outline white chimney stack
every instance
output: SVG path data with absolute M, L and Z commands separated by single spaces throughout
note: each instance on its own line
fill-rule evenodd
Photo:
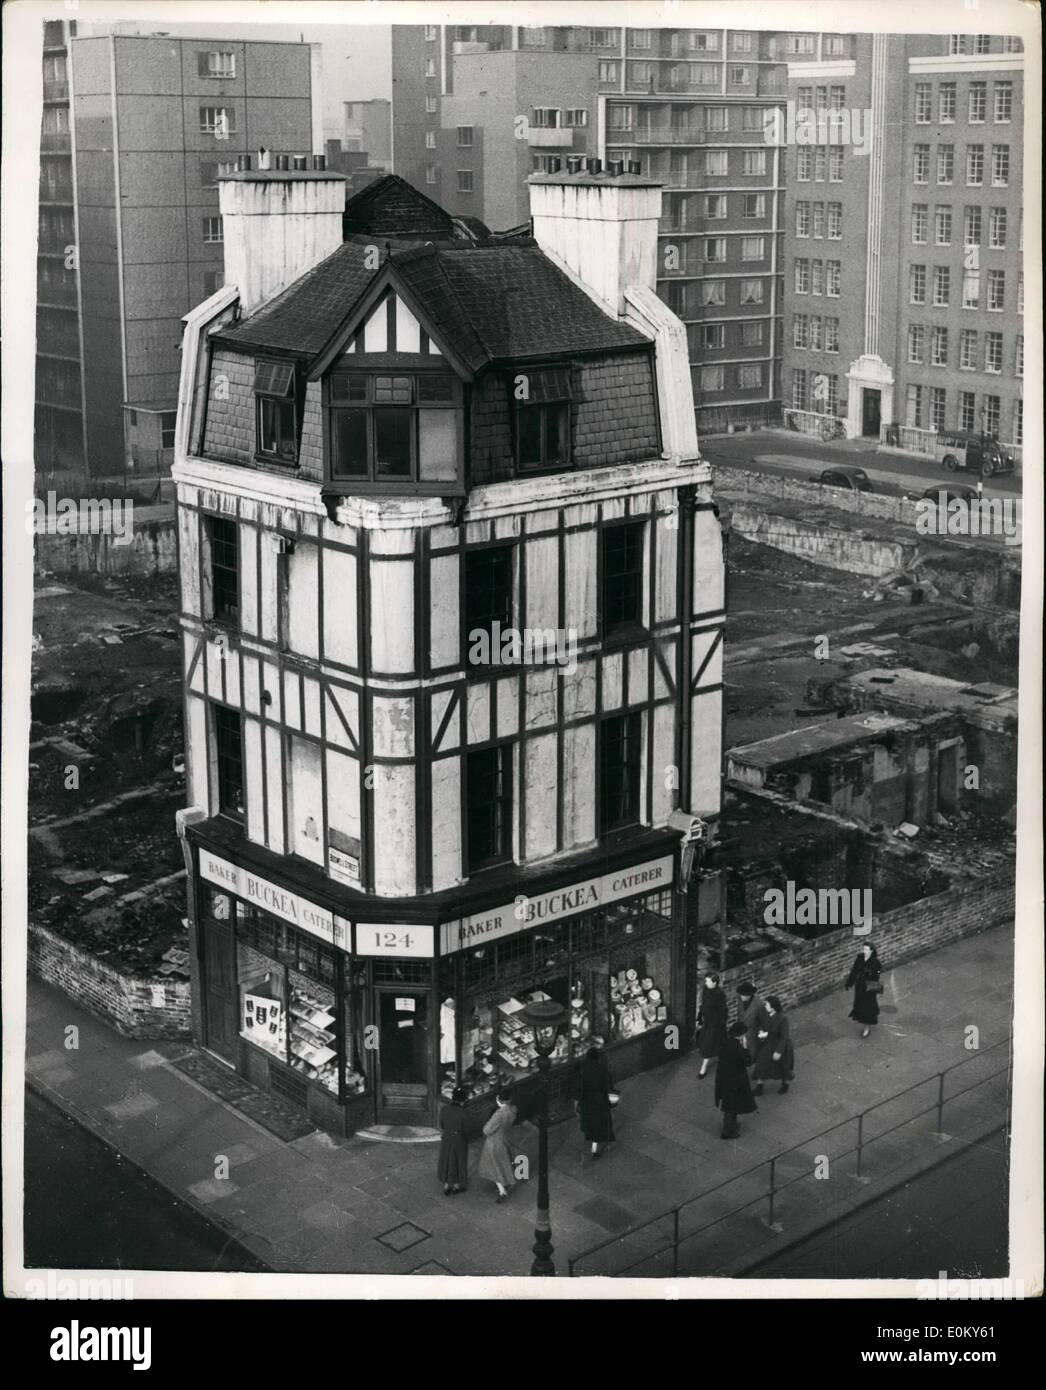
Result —
M 336 250 L 343 242 L 342 221 L 347 187 L 343 175 L 320 169 L 266 170 L 241 170 L 220 179 L 220 209 L 223 222 L 225 284 L 238 288 L 242 314 L 251 314 Z
M 571 270 L 618 318 L 625 313 L 624 291 L 629 286 L 655 288 L 657 275 L 658 224 L 661 213 L 661 184 L 630 174 L 569 173 L 536 175 L 529 180 L 534 237 L 545 252 Z

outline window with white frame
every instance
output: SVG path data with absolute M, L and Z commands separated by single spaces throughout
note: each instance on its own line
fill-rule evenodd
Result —
M 796 258 L 794 269 L 794 289 L 797 294 L 809 294 L 810 276 L 810 264 L 807 258 Z
M 812 109 L 813 103 L 813 87 L 809 85 L 800 85 L 797 89 L 797 110 L 807 110 Z
M 950 300 L 950 268 L 946 266 L 935 266 L 933 282 L 933 302 L 936 307 L 948 307 Z
M 1014 401 L 1012 419 L 1012 442 L 1016 445 L 1021 445 L 1023 441 L 1023 402 L 1020 400 Z
M 809 55 L 815 52 L 815 36 L 811 34 L 790 34 L 785 36 L 785 50 L 790 55 Z
M 842 111 L 845 106 L 846 92 L 845 85 L 839 84 L 832 84 L 829 90 L 829 109 L 833 111 Z
M 632 47 L 639 49 L 650 49 L 652 45 L 652 34 L 650 29 L 633 29 L 629 31 L 629 40 Z
M 436 130 L 431 130 L 426 132 L 425 137 L 425 147 L 428 149 L 436 149 Z
M 708 220 L 726 220 L 728 207 L 726 195 L 720 194 L 706 195 L 705 215 Z
M 906 413 L 905 424 L 911 428 L 921 428 L 923 424 L 923 387 L 916 384 L 909 384 L 906 393 Z
M 972 371 L 977 369 L 978 335 L 977 330 L 963 329 L 960 332 L 960 341 L 959 364 L 960 370 Z
M 809 345 L 809 320 L 807 314 L 794 314 L 793 319 L 793 345 L 794 349 L 806 350 Z
M 543 129 L 555 129 L 560 127 L 560 120 L 561 112 L 560 108 L 531 107 L 531 126 Z
M 727 238 L 705 238 L 703 260 L 708 263 L 724 263 L 727 258 Z
M 984 145 L 976 144 L 967 146 L 966 169 L 966 186 L 979 186 L 983 185 L 984 165 Z
M 987 310 L 992 311 L 1002 311 L 1005 306 L 1005 271 L 1001 270 L 990 269 L 987 273 Z
M 749 320 L 741 323 L 740 328 L 740 342 L 743 347 L 761 346 L 764 341 L 764 320 Z
M 948 205 L 938 205 L 935 211 L 935 243 L 939 246 L 947 246 L 951 244 L 952 232 L 952 207 Z
M 795 228 L 796 236 L 802 238 L 809 237 L 811 224 L 810 217 L 810 204 L 805 201 L 797 201 L 795 207 L 796 221 Z
M 721 280 L 707 280 L 702 283 L 701 290 L 701 301 L 703 307 L 721 307 L 726 305 L 726 281 Z
M 759 388 L 763 383 L 763 364 L 759 362 L 740 364 L 737 370 L 737 384 L 739 389 L 745 390 Z
M 742 217 L 748 219 L 760 219 L 766 216 L 765 195 L 761 194 L 743 194 L 742 209 Z
M 432 79 L 437 77 L 437 64 L 435 59 L 430 58 L 425 60 L 424 70 L 424 74 L 426 78 Z
M 719 177 L 728 175 L 728 151 L 706 151 L 704 157 L 704 171 L 706 177 Z
M 957 86 L 955 82 L 942 82 L 938 90 L 938 123 L 949 123 L 954 122 L 956 114 Z
M 761 236 L 746 236 L 741 239 L 741 258 L 742 262 L 762 261 L 765 257 L 765 238 Z
M 966 54 L 966 34 L 949 34 L 949 55 L 952 56 Z
M 930 428 L 940 431 L 945 428 L 947 403 L 946 396 L 946 389 L 942 387 L 930 387 L 929 418 Z
M 236 114 L 234 108 L 223 106 L 200 106 L 199 111 L 199 124 L 201 133 L 210 134 L 219 139 L 227 138 L 236 131 Z
M 926 144 L 916 144 L 913 148 L 913 180 L 915 184 L 928 184 L 929 178 L 930 145 Z
M 618 104 L 610 107 L 610 128 L 614 131 L 626 130 L 630 131 L 634 128 L 635 106 L 628 104 Z
M 1000 397 L 996 395 L 986 395 L 984 399 L 983 413 L 984 425 L 984 432 L 990 436 L 998 436 L 1001 414 L 1001 404 Z
M 827 171 L 827 148 L 824 146 L 817 146 L 814 151 L 814 180 L 817 182 L 825 182 Z
M 209 244 L 223 243 L 223 229 L 221 216 L 210 216 L 202 218 L 203 234 L 203 242 Z
M 231 51 L 210 51 L 198 53 L 199 67 L 199 75 L 211 79 L 231 79 L 236 77 L 236 54 Z
M 914 89 L 914 120 L 916 124 L 930 124 L 932 119 L 932 84 L 928 82 L 917 82 Z
M 742 278 L 740 282 L 739 300 L 742 306 L 759 304 L 763 303 L 764 293 L 764 284 L 761 278 Z
M 589 41 L 591 47 L 600 48 L 614 48 L 620 43 L 620 34 L 618 28 L 594 28 L 589 31 Z
M 734 52 L 743 52 L 747 53 L 752 51 L 752 33 L 748 31 L 734 31 L 731 36 L 731 45 Z
M 567 108 L 565 115 L 565 125 L 570 128 L 585 128 L 588 124 L 588 110 L 584 108 Z
M 830 202 L 827 206 L 827 233 L 828 239 L 842 239 L 842 204 L 837 202 Z
M 743 156 L 743 175 L 748 176 L 764 176 L 767 171 L 767 155 L 765 150 L 746 150 Z
M 425 109 L 427 114 L 435 114 L 438 110 L 438 97 L 430 94 L 425 96 Z
M 728 108 L 723 106 L 710 106 L 705 109 L 705 131 L 720 133 L 728 131 L 729 127 L 729 119 Z
M 919 245 L 926 244 L 928 236 L 928 204 L 912 204 L 911 233 L 912 243 Z
M 925 331 L 922 325 L 908 325 L 908 362 L 921 364 L 924 359 L 924 347 Z
M 792 368 L 792 386 L 791 399 L 793 408 L 802 410 L 806 408 L 807 400 L 807 371 L 803 369 Z
M 1007 240 L 1007 209 L 1003 207 L 991 207 L 989 215 L 989 246 L 993 249 L 1005 249 Z
M 814 238 L 820 239 L 824 237 L 824 204 L 820 202 L 816 202 L 812 204 L 812 234 Z
M 1020 378 L 1024 376 L 1024 334 L 1017 334 L 1015 341 L 1015 375 Z
M 600 83 L 607 83 L 616 82 L 618 78 L 618 63 L 615 61 L 600 61 L 598 65 L 598 79 Z
M 829 181 L 835 183 L 843 182 L 844 176 L 844 149 L 834 145 L 829 151 Z
M 826 85 L 817 85 L 815 88 L 815 110 L 820 112 L 828 110 L 828 89 Z
M 1010 145 L 992 145 L 992 187 L 1006 187 L 1009 182 L 1010 160 Z
M 738 65 L 731 65 L 729 71 L 729 80 L 732 85 L 749 85 L 751 81 L 751 71 L 748 66 Z
M 459 148 L 470 148 L 473 146 L 474 134 L 474 129 L 472 125 L 457 127 L 457 144 Z
M 435 166 L 429 165 L 425 169 L 425 180 L 427 185 L 433 185 L 437 183 L 437 170 Z
M 848 36 L 840 34 L 827 34 L 823 36 L 824 53 L 825 57 L 841 57 L 847 55 Z
M 984 369 L 986 373 L 1001 374 L 1003 367 L 1003 334 L 999 332 L 986 332 L 985 337 L 985 354 Z
M 725 347 L 725 324 L 706 324 L 701 326 L 701 345 L 704 350 L 717 350 Z
M 926 304 L 926 265 L 912 265 L 910 269 L 909 284 L 909 302 L 913 304 Z
M 721 365 L 708 365 L 700 368 L 700 391 L 707 393 L 719 392 L 724 389 L 725 368 Z
M 841 280 L 841 262 L 837 260 L 827 260 L 826 265 L 826 294 L 830 297 L 839 297 Z
M 1023 42 L 1019 37 L 1013 36 L 1005 36 L 1003 40 L 1003 51 L 1008 54 L 1023 52 Z
M 822 412 L 832 415 L 837 415 L 839 410 L 839 400 L 838 377 L 835 373 L 828 374 L 822 373 L 820 376 Z
M 474 175 L 472 170 L 457 170 L 457 191 L 461 193 L 472 193 L 474 190 Z
M 1023 315 L 1024 307 L 1024 282 L 1023 271 L 1019 271 L 1018 276 L 1017 305 L 1017 312 Z
M 979 34 L 974 36 L 974 53 L 978 55 L 984 55 L 991 53 L 991 35 L 985 34 Z
M 762 107 L 742 107 L 742 129 L 747 132 L 760 132 L 765 128 L 767 117 Z
M 979 308 L 980 288 L 980 274 L 978 270 L 966 269 L 963 274 L 962 291 L 962 309 L 975 309 Z
M 948 363 L 948 328 L 941 326 L 935 326 L 932 333 L 931 348 L 931 365 L 938 367 L 946 367 Z
M 987 99 L 987 83 L 983 81 L 975 81 L 970 84 L 968 95 L 968 122 L 973 123 L 984 123 L 986 119 Z
M 964 211 L 964 246 L 979 246 L 981 241 L 982 214 L 980 206 L 967 206 Z
M 974 392 L 960 391 L 959 394 L 957 414 L 958 428 L 965 432 L 972 432 L 976 427 L 976 396 Z
M 823 292 L 823 262 L 820 258 L 811 260 L 811 294 L 821 296 Z
M 937 185 L 949 185 L 953 183 L 954 175 L 954 146 L 949 144 L 943 144 L 937 146 Z
M 837 353 L 839 349 L 839 319 L 832 317 L 824 319 L 824 352 Z
M 712 31 L 691 31 L 688 36 L 688 46 L 691 51 L 706 52 L 719 52 L 719 33 Z
M 807 182 L 811 180 L 813 171 L 813 149 L 807 146 L 802 146 L 797 148 L 796 163 L 796 174 L 798 182 Z

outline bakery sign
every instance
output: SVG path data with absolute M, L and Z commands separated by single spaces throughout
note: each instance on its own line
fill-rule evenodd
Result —
M 329 943 L 350 950 L 350 924 L 316 904 L 206 850 L 200 849 L 200 878 L 227 890 L 244 901 L 260 908 Z
M 670 855 L 536 895 L 520 894 L 515 900 L 501 907 L 444 923 L 441 928 L 441 955 L 476 946 L 532 927 L 591 910 L 632 896 L 670 887 L 673 879 L 673 860 Z

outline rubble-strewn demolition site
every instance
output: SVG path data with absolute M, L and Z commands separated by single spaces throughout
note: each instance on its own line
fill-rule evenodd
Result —
M 834 985 L 856 931 L 874 929 L 884 951 L 911 955 L 1005 917 L 1012 905 L 1017 752 L 1017 583 L 1006 590 L 1004 605 L 973 603 L 933 593 L 914 603 L 906 586 L 872 586 L 867 576 L 824 568 L 732 531 L 725 506 L 729 585 L 725 667 L 724 811 L 712 843 L 705 848 L 696 915 L 703 967 L 768 981 L 799 999 Z M 36 968 L 83 997 L 127 1031 L 188 1031 L 184 872 L 173 816 L 184 795 L 175 577 L 166 574 L 98 576 L 37 576 L 30 782 L 30 904 Z M 84 988 L 86 958 L 147 988 L 141 1008 L 113 1010 L 110 989 Z M 766 905 L 775 889 L 802 903 L 805 889 L 819 895 L 818 908 L 777 923 Z M 60 939 L 78 949 L 58 970 L 50 944 Z M 868 902 L 870 923 L 847 909 Z M 967 546 L 961 563 L 977 567 Z

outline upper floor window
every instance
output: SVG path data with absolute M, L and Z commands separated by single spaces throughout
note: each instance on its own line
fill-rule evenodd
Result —
M 534 471 L 567 466 L 570 461 L 570 404 L 572 396 L 569 369 L 546 369 L 527 372 L 516 377 L 516 389 L 512 392 L 515 411 L 515 437 L 517 465 L 520 471 Z
M 470 124 L 469 126 L 459 126 L 457 129 L 457 143 L 460 148 L 471 148 L 473 145 L 473 128 Z
M 457 191 L 461 193 L 472 193 L 474 190 L 474 174 L 472 170 L 457 170 Z
M 286 361 L 257 361 L 255 370 L 256 426 L 257 454 L 261 457 L 285 463 L 294 463 L 297 459 L 297 412 L 294 364 Z
M 414 482 L 436 484 L 456 483 L 460 473 L 460 385 L 455 377 L 441 372 L 389 375 L 335 370 L 327 381 L 330 412 L 330 469 L 333 479 L 354 479 L 377 483 Z
M 218 807 L 220 813 L 241 820 L 245 813 L 241 718 L 239 712 L 224 706 L 213 705 L 216 758 Z
M 227 138 L 236 131 L 236 113 L 234 108 L 221 106 L 200 106 L 199 112 L 200 133 L 211 134 L 220 139 Z
M 206 52 L 200 51 L 198 55 L 198 70 L 199 76 L 215 79 L 228 79 L 235 78 L 236 72 L 236 57 L 234 52 L 228 51 L 214 51 Z
M 608 526 L 602 533 L 600 600 L 600 612 L 604 636 L 618 630 L 640 624 L 642 620 L 643 561 L 644 529 L 642 522 Z
M 238 559 L 238 527 L 235 521 L 225 517 L 207 516 L 205 520 L 205 533 L 209 558 L 209 597 L 207 616 L 218 622 L 235 624 L 239 618 Z
M 434 25 L 425 25 L 425 40 L 429 42 L 438 40 L 438 26 Z
M 177 411 L 162 412 L 160 418 L 161 450 L 174 449 L 177 418 Z
M 512 779 L 513 745 L 502 744 L 466 754 L 465 789 L 467 828 L 467 868 L 470 873 L 509 860 L 512 855 Z
M 565 113 L 564 126 L 571 128 L 580 128 L 587 127 L 588 123 L 588 111 L 584 108 L 568 108 Z
M 202 218 L 203 236 L 204 244 L 219 244 L 223 242 L 223 225 L 221 216 L 210 216 Z
M 1011 81 L 999 81 L 994 84 L 994 122 L 1009 123 L 1012 118 L 1013 92 L 1013 85 Z
M 472 645 L 478 638 L 489 639 L 492 651 L 495 631 L 502 632 L 513 625 L 513 548 L 510 543 L 467 550 L 464 557 L 464 639 L 472 661 Z M 476 650 L 486 652 L 489 645 L 485 640 Z
M 636 823 L 640 818 L 640 774 L 642 718 L 638 712 L 604 718 L 599 729 L 599 750 L 600 834 Z
M 815 43 L 814 34 L 789 34 L 785 40 L 785 48 L 787 53 L 793 55 L 810 54 L 814 53 Z

